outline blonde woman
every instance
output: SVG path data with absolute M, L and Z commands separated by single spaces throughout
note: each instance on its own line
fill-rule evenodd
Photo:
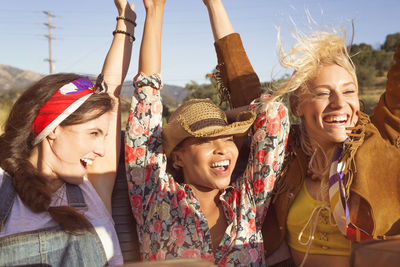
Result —
M 266 259 L 269 265 L 277 264 L 283 266 L 291 265 L 320 266 L 348 266 L 352 242 L 374 239 L 385 239 L 400 235 L 400 193 L 399 189 L 400 173 L 400 113 L 399 105 L 400 93 L 400 46 L 395 54 L 395 63 L 389 71 L 386 91 L 382 96 L 371 117 L 360 111 L 357 80 L 354 66 L 347 52 L 345 37 L 333 32 L 315 32 L 307 36 L 297 37 L 297 44 L 289 51 L 280 50 L 280 60 L 283 67 L 295 70 L 290 78 L 281 85 L 274 96 L 290 92 L 290 103 L 292 112 L 300 119 L 300 125 L 293 125 L 290 132 L 284 167 L 274 190 L 274 196 L 263 226 L 263 234 Z M 247 82 L 243 82 L 254 74 L 248 60 L 242 56 L 236 61 L 232 59 L 233 51 L 237 51 L 240 56 L 244 51 L 238 35 L 231 31 L 215 42 L 218 57 L 221 79 L 228 85 L 225 91 L 232 95 L 237 95 L 240 90 L 247 91 L 259 87 L 252 85 L 258 81 L 253 78 Z M 223 8 L 221 0 L 203 1 L 214 10 Z M 226 15 L 224 11 L 214 16 L 219 18 L 219 23 Z M 240 106 L 238 102 L 232 98 L 232 106 Z M 237 87 L 230 86 L 238 81 L 243 86 Z M 248 98 L 240 101 L 252 101 Z

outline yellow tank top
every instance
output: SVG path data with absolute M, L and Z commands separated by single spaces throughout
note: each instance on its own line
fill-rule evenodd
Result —
M 314 254 L 341 255 L 350 255 L 351 241 L 345 238 L 345 237 L 334 224 L 335 222 L 332 215 L 330 219 L 330 209 L 324 202 L 313 199 L 307 189 L 304 182 L 303 186 L 291 207 L 290 207 L 286 223 L 287 225 L 287 242 L 290 247 L 298 251 L 306 253 L 308 246 L 308 241 L 311 242 L 309 253 Z M 308 240 L 314 228 L 314 239 L 312 242 Z M 300 241 L 297 239 L 303 230 Z

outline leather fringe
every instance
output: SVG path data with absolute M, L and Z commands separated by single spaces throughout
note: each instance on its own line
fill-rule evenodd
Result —
M 345 163 L 345 168 L 344 173 L 346 177 L 345 184 L 344 184 L 346 192 L 346 199 L 348 200 L 350 193 L 350 187 L 353 181 L 354 174 L 357 173 L 357 168 L 355 162 L 355 155 L 357 151 L 361 144 L 363 144 L 365 136 L 365 129 L 367 124 L 371 122 L 369 116 L 362 112 L 359 112 L 359 119 L 357 124 L 355 127 L 351 127 L 347 128 L 352 131 L 349 135 L 351 141 L 345 142 L 345 153 L 341 161 Z

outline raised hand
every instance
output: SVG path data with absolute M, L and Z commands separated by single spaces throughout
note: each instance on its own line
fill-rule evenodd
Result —
M 134 4 L 129 4 L 128 0 L 114 0 L 114 2 L 120 16 L 124 16 L 133 20 L 136 20 L 136 14 L 134 11 Z

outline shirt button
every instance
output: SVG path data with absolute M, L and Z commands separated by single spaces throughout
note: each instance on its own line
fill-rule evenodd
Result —
M 281 226 L 279 226 L 279 230 L 283 231 L 281 230 L 283 230 L 283 227 Z
M 327 250 L 330 248 L 327 246 L 321 246 L 322 249 Z
M 294 195 L 291 191 L 288 195 L 289 198 L 293 198 Z

